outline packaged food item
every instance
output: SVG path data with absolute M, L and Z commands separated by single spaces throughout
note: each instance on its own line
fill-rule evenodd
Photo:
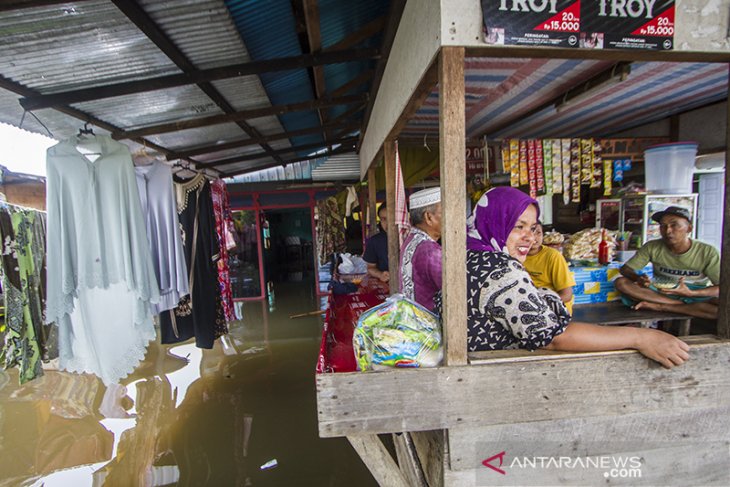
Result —
M 580 199 L 581 189 L 580 189 L 582 173 L 581 164 L 582 164 L 581 157 L 581 143 L 580 139 L 571 139 L 570 150 L 570 188 L 571 197 L 570 201 L 574 203 L 579 203 Z
M 542 141 L 538 139 L 539 140 L 535 140 L 535 158 L 536 180 L 537 195 L 544 195 L 546 191 L 545 190 L 545 174 L 543 154 L 543 146 Z
M 527 141 L 527 152 L 529 190 L 530 198 L 537 198 L 537 164 L 536 153 L 535 140 L 531 139 Z
M 564 236 L 560 233 L 556 231 L 551 231 L 544 234 L 543 239 L 543 244 L 552 246 L 553 245 L 561 245 L 564 241 Z
M 553 176 L 552 149 L 552 140 L 548 139 L 542 141 L 542 146 L 544 170 L 545 190 L 545 194 L 549 195 L 553 194 L 553 186 L 554 188 L 553 180 L 554 174 Z
M 594 261 L 598 259 L 598 251 L 599 245 L 602 239 L 602 229 L 598 228 L 590 228 L 578 232 L 572 235 L 564 247 L 563 253 L 566 259 L 570 261 L 580 261 L 585 260 L 590 261 Z M 606 230 L 606 243 L 608 247 L 609 260 L 613 260 L 613 255 L 616 249 L 615 232 Z
M 603 180 L 604 187 L 603 196 L 610 196 L 612 192 L 612 175 L 613 161 L 603 159 L 604 168 L 603 175 L 604 179 Z
M 443 358 L 441 327 L 438 317 L 421 306 L 399 294 L 392 295 L 383 303 L 363 313 L 358 320 L 353 336 L 353 346 L 358 369 L 362 371 L 375 370 L 390 367 L 434 367 L 440 365 Z
M 527 141 L 521 140 L 519 143 L 519 181 L 520 185 L 529 185 L 528 157 L 528 152 Z
M 518 139 L 510 139 L 509 143 L 510 151 L 510 183 L 511 187 L 520 187 L 520 143 Z
M 570 203 L 571 197 L 572 164 L 572 154 L 571 145 L 572 147 L 571 139 L 561 139 L 562 174 L 563 176 L 563 203 L 566 205 Z
M 564 182 L 563 174 L 562 153 L 561 148 L 562 144 L 560 139 L 552 139 L 552 157 L 553 171 L 552 175 L 553 185 L 552 189 L 553 193 L 559 194 L 563 192 L 564 187 L 563 180 Z

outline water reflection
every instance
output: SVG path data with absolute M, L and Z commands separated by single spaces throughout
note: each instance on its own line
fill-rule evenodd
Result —
M 314 376 L 321 324 L 318 316 L 292 320 L 287 316 L 316 308 L 311 284 L 275 284 L 276 309 L 270 312 L 267 300 L 243 304 L 243 320 L 232 325 L 230 334 L 209 350 L 198 350 L 193 344 L 151 345 L 144 362 L 123 383 L 107 388 L 93 376 L 47 371 L 45 376 L 20 387 L 14 369 L 0 375 L 0 487 L 14 485 L 76 486 L 181 485 L 289 486 L 306 485 L 376 485 L 345 439 L 318 439 Z

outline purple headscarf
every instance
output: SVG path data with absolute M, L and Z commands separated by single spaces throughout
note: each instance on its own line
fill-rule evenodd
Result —
M 504 251 L 507 239 L 519 217 L 531 203 L 536 206 L 539 218 L 539 207 L 537 201 L 518 189 L 510 187 L 496 187 L 483 194 L 471 215 L 467 220 L 467 246 L 468 250 L 487 251 Z

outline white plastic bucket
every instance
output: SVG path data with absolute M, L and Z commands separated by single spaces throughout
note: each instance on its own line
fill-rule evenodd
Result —
M 698 144 L 694 142 L 677 142 L 652 146 L 645 150 L 645 181 L 647 191 L 664 194 L 685 194 L 692 193 L 692 184 L 694 165 Z

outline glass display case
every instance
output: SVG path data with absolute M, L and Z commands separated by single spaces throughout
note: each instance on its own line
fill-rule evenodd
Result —
M 698 194 L 677 194 L 673 195 L 661 194 L 642 194 L 622 197 L 621 209 L 621 232 L 632 232 L 629 242 L 629 249 L 637 249 L 648 241 L 661 238 L 658 224 L 651 220 L 651 215 L 670 206 L 678 206 L 687 209 L 691 213 L 693 227 L 692 238 L 696 237 L 697 202 Z
M 620 230 L 621 199 L 599 199 L 596 203 L 596 228 L 605 228 L 609 230 Z

